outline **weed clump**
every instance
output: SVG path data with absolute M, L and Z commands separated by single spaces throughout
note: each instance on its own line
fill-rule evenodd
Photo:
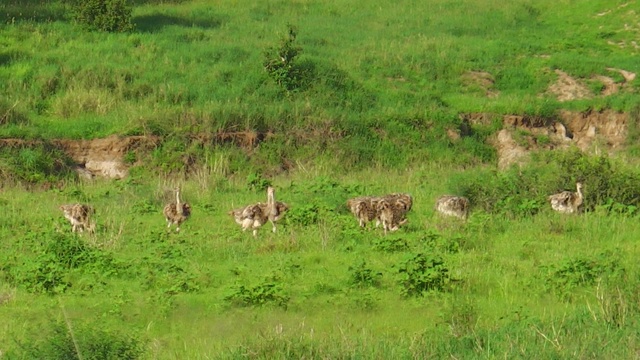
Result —
M 438 255 L 427 255 L 422 253 L 413 254 L 397 266 L 399 275 L 399 282 L 401 286 L 401 293 L 405 296 L 421 296 L 428 291 L 445 291 L 450 279 L 449 269 L 443 259 Z
M 132 15 L 132 8 L 127 4 L 127 0 L 80 0 L 72 3 L 73 15 L 73 19 L 84 27 L 89 30 L 93 30 L 109 32 L 124 32 L 131 31 L 134 27 L 131 21 Z
M 277 276 L 272 276 L 265 279 L 261 283 L 251 285 L 237 284 L 231 287 L 228 294 L 225 296 L 225 300 L 236 306 L 264 306 L 269 304 L 273 304 L 280 307 L 286 308 L 290 297 L 285 293 L 284 289 Z
M 144 352 L 143 342 L 134 334 L 105 330 L 101 324 L 69 324 L 59 321 L 52 324 L 49 329 L 44 330 L 49 334 L 43 337 L 41 328 L 21 345 L 19 352 L 7 354 L 8 358 L 37 359 L 90 359 L 94 360 L 109 359 L 115 359 L 132 360 L 140 358 Z

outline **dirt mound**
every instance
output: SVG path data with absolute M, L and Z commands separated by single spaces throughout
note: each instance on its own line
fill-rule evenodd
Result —
M 76 170 L 81 177 L 86 178 L 92 178 L 96 176 L 117 179 L 125 178 L 128 174 L 128 166 L 125 161 L 126 155 L 131 151 L 147 150 L 156 146 L 159 142 L 160 138 L 152 136 L 132 136 L 122 137 L 114 135 L 103 139 L 81 140 L 58 139 L 47 142 L 63 151 L 77 164 Z M 35 146 L 44 142 L 36 140 L 8 139 L 0 139 L 0 146 L 9 147 Z
M 125 156 L 131 151 L 135 151 L 156 147 L 160 139 L 152 136 L 134 136 L 122 137 L 114 135 L 103 139 L 81 140 L 53 140 L 52 143 L 59 147 L 78 164 L 78 171 L 81 176 L 87 178 L 91 178 L 97 176 L 115 179 L 122 179 L 128 175 L 128 166 L 125 162 Z
M 504 128 L 495 136 L 493 143 L 498 152 L 498 167 L 503 169 L 514 164 L 520 164 L 527 160 L 529 154 L 532 150 L 567 148 L 574 145 L 585 152 L 602 153 L 613 153 L 618 150 L 624 145 L 627 135 L 628 114 L 607 110 L 599 112 L 594 111 L 585 113 L 566 111 L 561 111 L 558 119 L 550 119 L 521 116 L 507 116 L 503 118 Z
M 565 72 L 556 68 L 555 72 L 558 77 L 556 81 L 548 87 L 548 92 L 556 96 L 557 100 L 562 102 L 567 101 L 592 98 L 595 96 L 609 96 L 617 93 L 626 87 L 629 82 L 635 80 L 636 74 L 625 70 L 614 68 L 607 68 L 608 71 L 618 73 L 623 79 L 618 82 L 611 77 L 606 75 L 595 75 L 590 78 L 585 80 L 581 79 L 575 79 Z M 598 92 L 594 94 L 587 85 L 587 83 L 599 84 L 600 88 Z

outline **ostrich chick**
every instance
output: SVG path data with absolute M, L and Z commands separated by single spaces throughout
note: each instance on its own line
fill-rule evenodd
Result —
M 558 212 L 568 214 L 578 213 L 579 209 L 583 203 L 583 195 L 582 190 L 583 186 L 581 182 L 576 182 L 576 192 L 566 191 L 551 195 L 548 198 L 548 200 L 551 204 L 552 209 Z
M 167 222 L 167 227 L 169 228 L 175 224 L 176 226 L 176 232 L 179 232 L 181 224 L 189 218 L 191 214 L 191 208 L 190 204 L 186 203 L 182 203 L 180 200 L 180 190 L 177 186 L 175 189 L 176 197 L 176 202 L 169 203 L 164 207 L 163 212 L 165 218 Z
M 469 201 L 466 197 L 449 195 L 444 195 L 437 198 L 435 209 L 440 213 L 449 216 L 454 216 L 464 220 L 467 219 L 470 205 Z
M 72 227 L 72 232 L 82 232 L 86 229 L 92 233 L 95 231 L 95 224 L 91 220 L 91 216 L 95 213 L 94 208 L 88 205 L 76 203 L 77 204 L 65 204 L 60 206 L 59 209 L 63 211 L 64 217 L 71 223 Z

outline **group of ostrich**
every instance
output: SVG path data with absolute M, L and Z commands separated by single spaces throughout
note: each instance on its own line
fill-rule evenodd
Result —
M 413 199 L 410 194 L 402 193 L 393 193 L 382 196 L 360 196 L 347 200 L 346 204 L 350 211 L 356 218 L 361 228 L 366 228 L 367 224 L 375 220 L 375 228 L 382 224 L 384 233 L 396 231 L 407 222 L 406 215 L 411 209 L 413 204 Z M 250 229 L 257 238 L 258 230 L 269 221 L 272 226 L 272 232 L 276 233 L 276 222 L 281 219 L 289 209 L 289 205 L 283 202 L 275 200 L 275 189 L 271 185 L 267 189 L 267 203 L 260 202 L 231 210 L 228 214 L 232 216 L 237 224 L 241 225 L 243 231 Z M 90 219 L 95 212 L 92 206 L 77 203 L 61 205 L 59 208 L 72 226 L 72 232 L 95 232 L 95 224 Z M 578 213 L 583 203 L 582 183 L 578 182 L 576 186 L 576 192 L 566 191 L 551 195 L 547 199 L 550 203 L 552 209 L 560 213 L 571 214 Z M 163 214 L 167 223 L 167 227 L 176 226 L 176 232 L 180 232 L 180 226 L 191 216 L 191 207 L 189 203 L 182 202 L 180 196 L 180 187 L 175 187 L 175 202 L 167 203 L 163 209 Z M 435 210 L 443 215 L 452 216 L 466 220 L 469 214 L 470 202 L 465 196 L 443 195 L 436 200 Z

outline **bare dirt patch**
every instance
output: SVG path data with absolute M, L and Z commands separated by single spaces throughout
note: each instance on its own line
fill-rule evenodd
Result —
M 531 151 L 543 149 L 564 149 L 574 146 L 585 152 L 613 154 L 624 146 L 627 135 L 628 114 L 608 110 L 604 111 L 581 112 L 561 111 L 558 119 L 550 119 L 521 116 L 504 116 L 503 120 L 504 128 L 493 138 L 493 144 L 496 148 L 498 153 L 498 168 L 503 169 L 512 165 L 525 163 Z
M 497 90 L 493 88 L 495 81 L 493 75 L 487 72 L 477 71 L 470 71 L 462 75 L 462 81 L 468 89 L 473 90 L 477 90 L 483 92 L 486 97 L 490 98 L 494 98 L 501 94 Z

